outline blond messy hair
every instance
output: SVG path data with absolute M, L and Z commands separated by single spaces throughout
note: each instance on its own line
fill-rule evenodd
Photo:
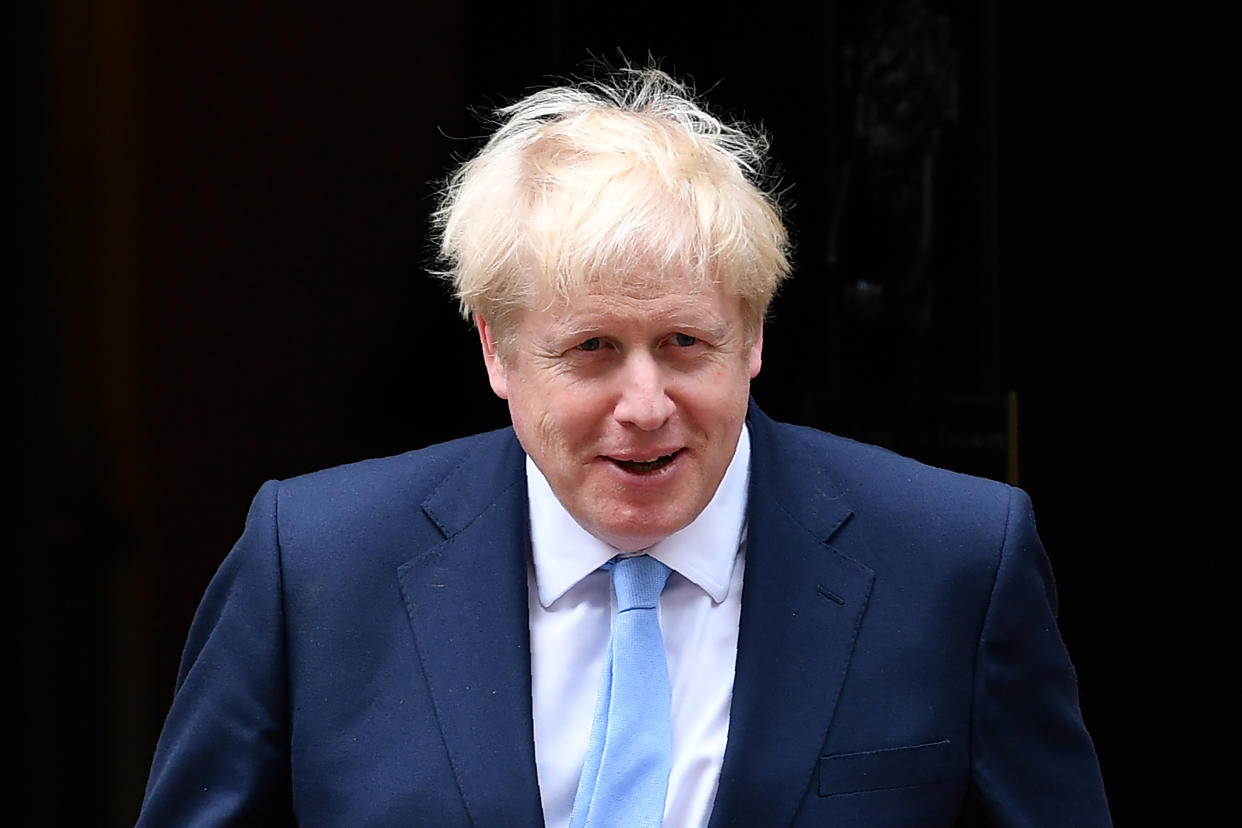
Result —
M 571 300 L 589 289 L 612 290 L 635 284 L 658 287 L 665 278 L 689 279 L 695 288 L 716 284 L 742 301 L 749 340 L 753 343 L 776 289 L 789 272 L 787 235 L 775 197 L 762 188 L 768 144 L 762 135 L 711 116 L 684 86 L 660 70 L 625 68 L 610 79 L 544 89 L 496 112 L 499 125 L 482 150 L 452 173 L 433 218 L 446 268 L 440 275 L 451 279 L 464 316 L 485 318 L 503 341 L 511 336 L 514 311 Z

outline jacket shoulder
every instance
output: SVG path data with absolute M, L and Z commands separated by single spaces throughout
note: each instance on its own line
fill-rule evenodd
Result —
M 275 508 L 282 548 L 307 552 L 348 549 L 373 552 L 410 542 L 430 542 L 446 534 L 444 527 L 435 521 L 424 506 L 438 497 L 447 485 L 468 490 L 470 500 L 459 509 L 484 508 L 497 491 L 521 476 L 523 455 L 511 428 L 507 428 L 434 445 L 389 457 L 370 459 L 308 473 L 275 482 Z M 459 485 L 462 479 L 470 482 L 473 488 Z
M 830 526 L 845 525 L 834 537 L 833 544 L 870 566 L 946 568 L 960 564 L 982 573 L 994 572 L 1013 518 L 1030 519 L 1030 501 L 1020 490 L 1001 482 L 934 467 L 883 448 L 803 426 L 766 421 L 751 429 L 753 445 L 764 446 L 752 455 L 752 479 L 766 499 L 776 503 L 803 525 L 813 529 L 825 526 L 824 514 L 848 515 Z
M 475 452 L 499 451 L 504 444 L 514 439 L 512 428 L 504 428 L 493 431 L 464 437 L 385 457 L 371 458 L 305 473 L 280 480 L 281 486 L 288 491 L 311 494 L 317 491 L 327 491 L 364 485 L 383 486 L 397 484 L 416 485 L 421 481 L 433 482 L 441 478 L 464 458 Z
M 1008 502 L 1014 488 L 1001 482 L 930 465 L 881 447 L 805 426 L 772 422 L 774 444 L 804 459 L 805 467 L 813 469 L 814 473 L 830 479 L 839 492 L 851 499 L 874 497 L 940 501 L 958 499 Z
M 511 427 L 461 438 L 386 457 L 372 458 L 302 474 L 279 481 L 283 508 L 287 505 L 308 508 L 324 508 L 334 504 L 341 506 L 398 498 L 406 504 L 412 499 L 416 505 L 424 499 L 457 467 L 474 455 L 501 457 L 507 444 L 515 441 Z

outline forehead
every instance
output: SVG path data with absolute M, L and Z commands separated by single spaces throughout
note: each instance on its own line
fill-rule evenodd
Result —
M 710 324 L 714 327 L 732 327 L 742 323 L 742 301 L 719 284 L 681 277 L 663 277 L 656 279 L 634 279 L 616 283 L 596 281 L 567 295 L 543 298 L 523 317 L 530 323 L 550 326 L 616 323 L 635 324 L 648 322 L 654 324 L 682 321 Z

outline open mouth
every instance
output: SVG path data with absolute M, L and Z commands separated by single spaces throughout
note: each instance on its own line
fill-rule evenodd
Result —
M 641 474 L 657 471 L 672 462 L 680 452 L 680 450 L 648 460 L 643 461 L 631 460 L 625 460 L 614 458 L 608 458 L 620 468 L 632 473 Z

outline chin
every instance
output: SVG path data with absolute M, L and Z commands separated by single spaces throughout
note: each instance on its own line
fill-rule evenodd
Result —
M 632 552 L 647 548 L 670 536 L 691 522 L 690 519 L 684 522 L 639 520 L 622 525 L 607 527 L 601 526 L 595 535 L 610 545 L 624 552 Z

